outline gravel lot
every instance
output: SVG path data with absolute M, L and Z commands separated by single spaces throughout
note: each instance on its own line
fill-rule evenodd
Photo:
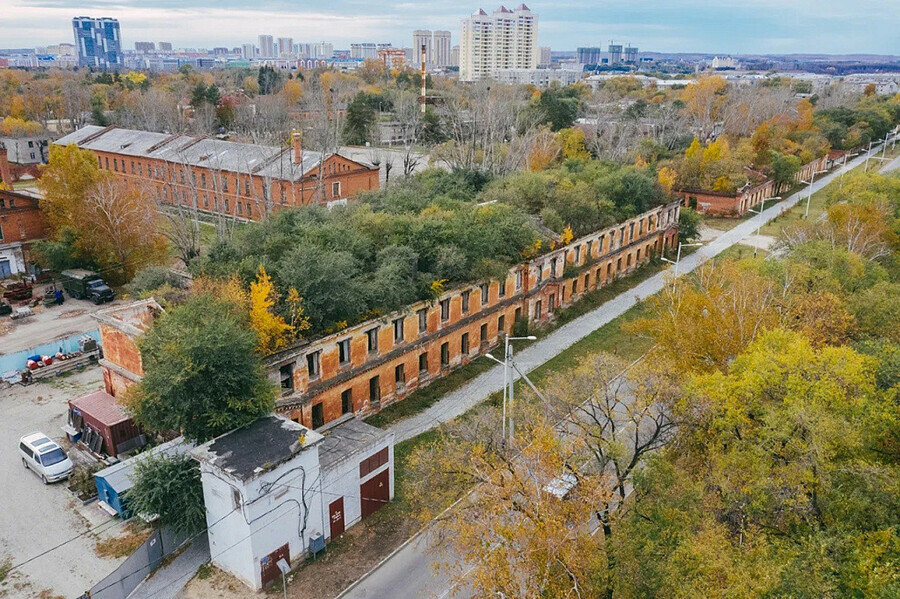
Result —
M 17 385 L 0 390 L 0 408 L 4 416 L 0 421 L 0 481 L 0 558 L 16 565 L 80 534 L 86 534 L 12 571 L 0 585 L 0 597 L 29 598 L 40 596 L 76 597 L 114 569 L 121 560 L 98 558 L 94 552 L 95 534 L 87 531 L 99 525 L 103 537 L 120 532 L 122 523 L 107 516 L 94 503 L 81 509 L 91 520 L 86 519 L 75 510 L 76 502 L 63 482 L 45 486 L 34 473 L 23 468 L 17 449 L 18 439 L 25 434 L 38 430 L 57 440 L 64 436 L 60 428 L 65 423 L 68 400 L 102 387 L 102 375 L 98 366 L 64 377 L 24 387 Z

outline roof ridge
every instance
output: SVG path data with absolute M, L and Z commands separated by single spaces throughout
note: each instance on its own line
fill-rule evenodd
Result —
M 95 140 L 101 136 L 112 130 L 116 128 L 116 125 L 108 125 L 100 130 L 93 133 L 81 140 L 75 143 L 79 147 L 85 144 Z
M 164 146 L 178 138 L 183 135 L 180 133 L 175 133 L 155 144 L 146 149 L 145 153 L 149 154 Z

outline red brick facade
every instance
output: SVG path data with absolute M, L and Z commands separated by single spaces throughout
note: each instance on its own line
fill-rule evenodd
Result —
M 336 154 L 327 155 L 320 165 L 317 155 L 302 150 L 299 134 L 295 134 L 293 146 L 289 148 L 273 148 L 176 135 L 170 136 L 108 127 L 98 131 L 79 131 L 59 140 L 60 145 L 76 144 L 95 153 L 100 168 L 115 174 L 129 186 L 138 187 L 161 204 L 195 206 L 200 211 L 226 215 L 245 220 L 259 220 L 284 207 L 346 201 L 362 191 L 377 189 L 379 185 L 378 170 Z M 204 166 L 198 163 L 216 164 L 217 154 L 230 152 L 242 155 L 214 166 Z M 146 137 L 141 150 L 140 141 L 117 144 L 117 139 L 140 139 Z
M 578 301 L 584 294 L 630 272 L 677 243 L 678 202 L 652 210 L 617 225 L 586 236 L 509 270 L 505 280 L 466 285 L 448 291 L 434 300 L 410 305 L 406 309 L 358 324 L 326 337 L 308 340 L 267 358 L 266 364 L 272 380 L 283 390 L 275 409 L 314 429 L 351 411 L 361 417 L 405 397 L 410 392 L 472 360 L 510 333 L 517 318 L 538 325 L 553 319 L 557 310 Z M 148 326 L 160 309 L 152 299 L 97 313 L 105 356 L 102 362 L 107 391 L 114 396 L 142 375 L 142 368 L 135 340 Z
M 539 325 L 553 318 L 554 312 L 579 300 L 586 292 L 599 288 L 615 278 L 628 273 L 677 242 L 678 203 L 673 203 L 650 211 L 628 221 L 584 237 L 510 270 L 505 280 L 464 286 L 447 292 L 435 300 L 411 305 L 407 309 L 359 324 L 329 336 L 310 341 L 270 357 L 267 361 L 272 378 L 283 386 L 277 409 L 306 426 L 317 427 L 350 412 L 363 416 L 404 398 L 408 393 L 476 357 L 510 333 L 517 318 Z
M 784 186 L 778 186 L 772 178 L 766 180 L 737 194 L 722 193 L 708 190 L 692 189 L 676 189 L 675 193 L 684 206 L 692 208 L 702 213 L 714 216 L 735 217 L 743 216 L 750 210 L 755 208 L 764 200 L 775 197 L 784 190 Z M 796 182 L 809 181 L 812 174 L 826 169 L 829 163 L 827 155 L 802 166 L 794 178 Z
M 20 192 L 0 190 L 0 244 L 18 242 L 25 244 L 45 238 L 47 231 L 47 224 L 43 214 L 40 209 L 38 198 Z

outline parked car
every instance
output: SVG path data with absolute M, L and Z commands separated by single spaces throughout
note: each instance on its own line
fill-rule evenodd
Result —
M 20 440 L 19 449 L 24 467 L 32 470 L 40 476 L 43 483 L 47 484 L 68 478 L 73 469 L 73 463 L 60 446 L 43 433 L 35 432 L 24 436 Z
M 115 298 L 115 293 L 103 280 L 97 273 L 82 269 L 63 270 L 60 276 L 63 287 L 70 296 L 77 299 L 88 299 L 92 301 L 96 304 L 100 304 L 104 302 L 111 301 Z

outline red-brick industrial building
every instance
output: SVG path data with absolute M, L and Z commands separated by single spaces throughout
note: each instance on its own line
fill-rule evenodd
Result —
M 579 300 L 584 294 L 638 268 L 659 253 L 676 245 L 679 204 L 675 202 L 649 211 L 627 221 L 589 235 L 510 269 L 505 279 L 461 286 L 446 292 L 434 300 L 416 303 L 396 312 L 362 322 L 332 335 L 303 341 L 266 359 L 271 380 L 283 391 L 275 409 L 308 427 L 318 428 L 347 414 L 364 415 L 378 410 L 479 355 L 511 333 L 516 319 L 539 325 L 553 318 L 558 310 Z M 107 392 L 115 396 L 143 374 L 140 357 L 135 341 L 147 328 L 161 309 L 152 299 L 97 313 L 105 356 L 102 363 Z
M 36 196 L 23 192 L 0 190 L 0 279 L 26 272 L 30 246 L 33 242 L 45 238 L 47 231 L 47 224 Z
M 259 220 L 285 206 L 343 203 L 362 191 L 377 189 L 379 185 L 378 169 L 349 159 L 336 153 L 327 155 L 303 149 L 301 133 L 293 132 L 290 146 L 276 147 L 218 140 L 214 138 L 150 132 L 110 127 L 87 126 L 56 141 L 57 145 L 74 145 L 94 151 L 101 169 L 117 174 L 127 185 L 141 188 L 152 198 L 163 204 L 190 206 L 204 212 L 222 214 L 246 220 Z

